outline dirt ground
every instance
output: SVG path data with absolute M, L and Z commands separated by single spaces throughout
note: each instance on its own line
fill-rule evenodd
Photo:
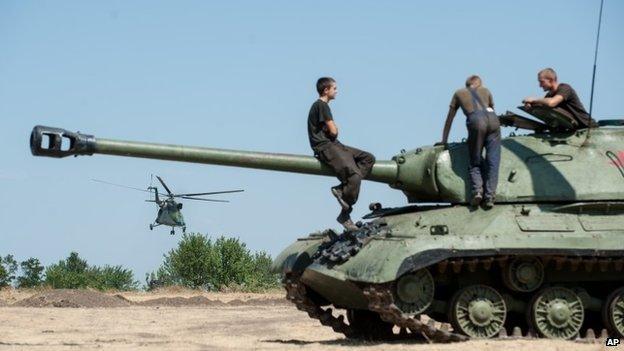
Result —
M 200 293 L 183 289 L 163 290 L 151 293 L 101 293 L 93 291 L 52 290 L 40 291 L 17 291 L 12 289 L 0 291 L 0 350 L 211 350 L 230 349 L 277 350 L 285 349 L 368 350 L 478 350 L 489 351 L 512 350 L 564 351 L 577 350 L 603 350 L 604 345 L 544 340 L 484 340 L 445 345 L 414 342 L 378 343 L 350 341 L 297 310 L 284 299 L 281 292 L 262 294 L 220 293 Z

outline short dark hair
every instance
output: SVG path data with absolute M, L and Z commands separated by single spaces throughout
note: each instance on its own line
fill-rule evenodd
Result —
M 470 75 L 466 80 L 465 84 L 467 88 L 470 88 L 472 86 L 476 87 L 480 87 L 482 83 L 481 78 L 477 75 Z
M 316 87 L 317 91 L 319 95 L 322 95 L 326 89 L 330 88 L 332 83 L 336 83 L 334 79 L 330 77 L 322 77 L 317 80 Z
M 538 78 L 541 76 L 550 79 L 554 81 L 557 81 L 557 75 L 554 69 L 550 68 L 546 68 L 541 70 L 538 72 Z

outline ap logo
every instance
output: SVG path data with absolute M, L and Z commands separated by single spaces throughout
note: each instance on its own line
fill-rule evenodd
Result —
M 611 347 L 619 346 L 620 342 L 620 339 L 616 338 L 607 338 L 606 341 L 606 346 Z

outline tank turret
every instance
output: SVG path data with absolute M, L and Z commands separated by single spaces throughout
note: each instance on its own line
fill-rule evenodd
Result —
M 566 202 L 600 200 L 620 200 L 624 198 L 623 176 L 624 172 L 623 148 L 624 142 L 624 128 L 596 128 L 590 129 L 534 134 L 504 138 L 503 143 L 497 201 L 507 203 L 530 202 Z M 52 127 L 36 126 L 32 131 L 30 144 L 33 155 L 55 157 L 102 154 L 251 168 L 308 174 L 332 176 L 332 171 L 312 156 L 256 152 L 105 139 Z M 368 180 L 389 184 L 392 188 L 403 191 L 410 202 L 433 202 L 466 203 L 469 196 L 467 143 L 452 143 L 447 146 L 424 147 L 402 152 L 388 160 L 376 161 Z

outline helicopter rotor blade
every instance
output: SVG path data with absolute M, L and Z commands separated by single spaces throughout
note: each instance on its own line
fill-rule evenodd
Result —
M 91 179 L 92 181 L 101 183 L 114 186 L 130 189 L 145 192 L 151 192 L 151 191 L 144 189 L 134 187 L 118 184 L 105 181 L 96 179 Z
M 206 201 L 211 202 L 216 202 L 227 203 L 230 202 L 226 200 L 208 199 L 202 198 L 198 198 L 186 196 L 180 196 L 180 198 L 192 200 Z
M 167 185 L 165 183 L 160 176 L 156 175 L 158 176 L 156 176 L 157 178 L 163 186 L 169 195 L 172 196 L 174 195 Z
M 239 189 L 241 190 L 237 190 L 219 191 L 214 192 L 194 193 L 176 194 L 173 196 L 177 197 L 186 196 L 196 196 L 211 195 L 220 194 L 231 193 L 242 192 L 245 190 Z

